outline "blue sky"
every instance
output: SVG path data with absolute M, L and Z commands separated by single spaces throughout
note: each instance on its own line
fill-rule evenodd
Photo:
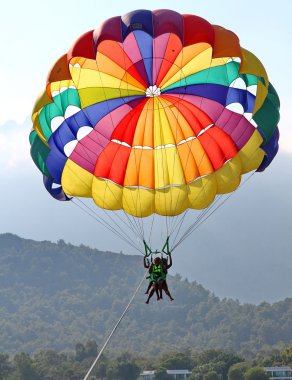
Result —
M 112 0 L 100 1 L 87 0 L 15 1 L 5 1 L 1 8 L 0 34 L 1 38 L 0 80 L 1 85 L 0 98 L 0 180 L 2 184 L 0 191 L 1 207 L 0 232 L 14 232 L 26 237 L 53 240 L 60 238 L 76 243 L 84 243 L 104 249 L 127 250 L 124 244 L 117 243 L 105 232 L 106 240 L 102 241 L 99 236 L 104 233 L 69 205 L 56 202 L 43 190 L 40 176 L 30 159 L 28 137 L 30 126 L 29 118 L 35 99 L 45 86 L 47 73 L 54 62 L 69 49 L 72 44 L 81 34 L 96 27 L 104 20 L 113 16 L 124 14 L 134 9 L 148 9 L 169 8 L 182 13 L 196 14 L 207 19 L 210 23 L 220 25 L 235 32 L 239 36 L 242 46 L 256 54 L 264 64 L 269 76 L 281 99 L 280 146 L 282 158 L 266 172 L 251 182 L 258 198 L 249 205 L 249 192 L 244 191 L 235 196 L 230 205 L 216 216 L 210 226 L 216 231 L 216 224 L 225 223 L 227 217 L 231 218 L 227 227 L 238 240 L 240 246 L 246 239 L 232 221 L 244 224 L 247 231 L 252 234 L 253 223 L 249 223 L 248 207 L 253 207 L 258 214 L 254 219 L 254 225 L 260 223 L 271 240 L 278 221 L 270 221 L 271 212 L 278 213 L 275 203 L 270 211 L 266 206 L 268 198 L 276 201 L 280 189 L 283 196 L 283 204 L 291 203 L 291 174 L 281 173 L 281 168 L 288 167 L 292 161 L 291 93 L 292 31 L 291 15 L 292 11 L 292 0 L 269 1 L 259 0 L 231 1 L 227 0 L 159 1 L 116 1 Z M 183 274 L 199 280 L 206 286 L 224 296 L 236 296 L 242 284 L 227 283 L 220 289 L 220 280 L 228 261 L 239 281 L 241 272 L 237 265 L 236 260 L 240 259 L 241 265 L 247 269 L 251 260 L 261 260 L 260 254 L 267 250 L 272 241 L 259 239 L 261 252 L 249 246 L 250 252 L 246 259 L 238 256 L 232 246 L 232 259 L 227 251 L 228 244 L 217 237 L 216 243 L 227 249 L 221 259 L 214 259 L 214 245 L 199 243 L 201 251 L 208 252 L 204 257 L 197 253 L 192 264 L 185 252 L 192 248 L 192 244 L 185 244 L 179 253 L 183 257 L 176 267 Z M 283 261 L 283 266 L 279 268 L 279 274 L 285 266 L 285 258 L 288 254 L 288 244 L 284 244 L 279 258 Z M 286 213 L 284 208 L 280 209 L 284 219 L 292 223 L 289 206 Z M 262 291 L 254 299 L 262 299 L 265 292 L 266 282 L 262 282 Z M 260 197 L 268 186 L 267 199 L 261 201 Z M 233 212 L 237 207 L 242 211 L 241 219 Z M 80 226 L 73 231 L 75 218 L 78 218 Z M 204 271 L 207 265 L 211 271 L 213 279 Z M 275 263 L 271 257 L 267 265 L 275 268 Z M 208 226 L 201 231 L 204 236 L 208 236 Z M 257 278 L 258 272 L 251 272 L 251 285 L 253 276 Z M 279 299 L 279 293 L 275 293 L 270 299 Z M 286 229 L 280 238 L 284 240 L 286 234 Z M 221 274 L 216 272 L 217 268 L 221 268 Z M 273 176 L 278 179 L 273 183 Z M 214 263 L 210 269 L 210 262 Z

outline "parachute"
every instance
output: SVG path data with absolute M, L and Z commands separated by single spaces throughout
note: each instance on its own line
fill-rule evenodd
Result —
M 277 153 L 279 136 L 278 126 L 280 105 L 278 95 L 269 81 L 265 68 L 254 54 L 241 47 L 238 37 L 232 32 L 195 15 L 182 15 L 172 10 L 137 10 L 122 16 L 110 18 L 96 29 L 83 34 L 65 55 L 56 62 L 49 73 L 46 88 L 37 100 L 32 113 L 33 127 L 30 137 L 32 159 L 43 174 L 45 187 L 55 199 L 66 201 L 81 197 L 91 198 L 100 209 L 124 212 L 129 228 L 133 228 L 143 241 L 145 237 L 141 221 L 157 214 L 168 220 L 182 215 L 178 221 L 167 225 L 167 236 L 180 226 L 187 210 L 208 210 L 219 196 L 231 193 L 237 189 L 244 174 L 251 172 L 262 172 L 267 168 Z M 96 216 L 101 223 L 106 220 Z M 110 219 L 109 226 L 115 228 Z

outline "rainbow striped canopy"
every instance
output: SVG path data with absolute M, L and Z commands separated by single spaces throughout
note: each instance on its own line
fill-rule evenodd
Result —
M 56 62 L 49 74 L 46 88 L 35 104 L 32 116 L 33 128 L 30 137 L 32 158 L 43 174 L 45 186 L 54 197 L 66 201 L 70 196 L 91 197 L 98 206 L 110 210 L 122 209 L 131 215 L 143 217 L 156 213 L 162 215 L 177 215 L 189 208 L 200 209 L 208 207 L 217 195 L 234 191 L 239 185 L 243 174 L 254 170 L 263 171 L 271 162 L 278 150 L 279 99 L 261 62 L 250 52 L 241 47 L 237 36 L 232 32 L 194 15 L 184 15 L 168 10 L 137 10 L 120 17 L 111 18 L 95 30 L 86 33 L 77 40 L 69 51 Z

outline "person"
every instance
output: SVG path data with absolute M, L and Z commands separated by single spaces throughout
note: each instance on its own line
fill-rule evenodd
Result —
M 168 258 L 163 258 L 162 261 L 163 271 L 163 275 L 161 280 L 160 291 L 160 299 L 162 299 L 162 290 L 164 290 L 164 291 L 170 299 L 172 302 L 174 299 L 169 291 L 168 286 L 166 279 L 167 273 L 168 273 L 168 269 L 172 266 L 172 258 L 171 253 L 172 252 L 168 251 L 169 263 L 168 262 Z
M 146 302 L 148 304 L 155 291 L 157 296 L 157 300 L 163 299 L 162 292 L 163 289 L 172 302 L 173 298 L 170 293 L 168 287 L 166 280 L 167 273 L 168 269 L 172 266 L 172 258 L 170 252 L 168 252 L 170 260 L 168 264 L 168 259 L 156 257 L 153 263 L 150 266 L 148 259 L 146 262 L 146 257 L 144 257 L 144 267 L 149 270 L 149 284 L 145 294 L 149 294 L 148 298 Z
M 149 294 L 147 299 L 146 304 L 148 304 L 154 293 L 155 291 L 157 296 L 157 300 L 159 300 L 160 299 L 159 288 L 158 280 L 160 277 L 162 273 L 162 268 L 161 261 L 159 257 L 154 258 L 154 263 L 149 264 L 149 261 L 146 261 L 146 257 L 144 255 L 144 268 L 149 269 L 149 276 L 147 277 L 149 280 L 149 284 L 147 290 L 145 294 Z

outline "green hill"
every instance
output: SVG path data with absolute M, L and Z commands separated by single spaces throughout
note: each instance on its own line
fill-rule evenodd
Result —
M 132 256 L 94 250 L 84 246 L 77 247 L 60 241 L 56 244 L 47 241 L 39 242 L 20 238 L 11 234 L 1 234 L 0 239 L 0 352 L 33 352 L 39 348 L 59 350 L 72 349 L 76 342 L 95 339 L 99 345 L 110 330 L 123 310 L 143 274 L 142 260 L 140 256 Z M 146 352 L 152 354 L 162 350 L 191 348 L 195 349 L 218 348 L 231 349 L 244 353 L 260 349 L 266 345 L 292 344 L 292 298 L 272 304 L 264 303 L 257 306 L 249 304 L 242 305 L 237 301 L 226 299 L 221 300 L 198 284 L 177 276 L 169 276 L 169 282 L 175 301 L 171 302 L 166 299 L 158 302 L 154 298 L 150 305 L 145 305 L 144 285 L 110 345 L 111 350 L 118 351 Z

